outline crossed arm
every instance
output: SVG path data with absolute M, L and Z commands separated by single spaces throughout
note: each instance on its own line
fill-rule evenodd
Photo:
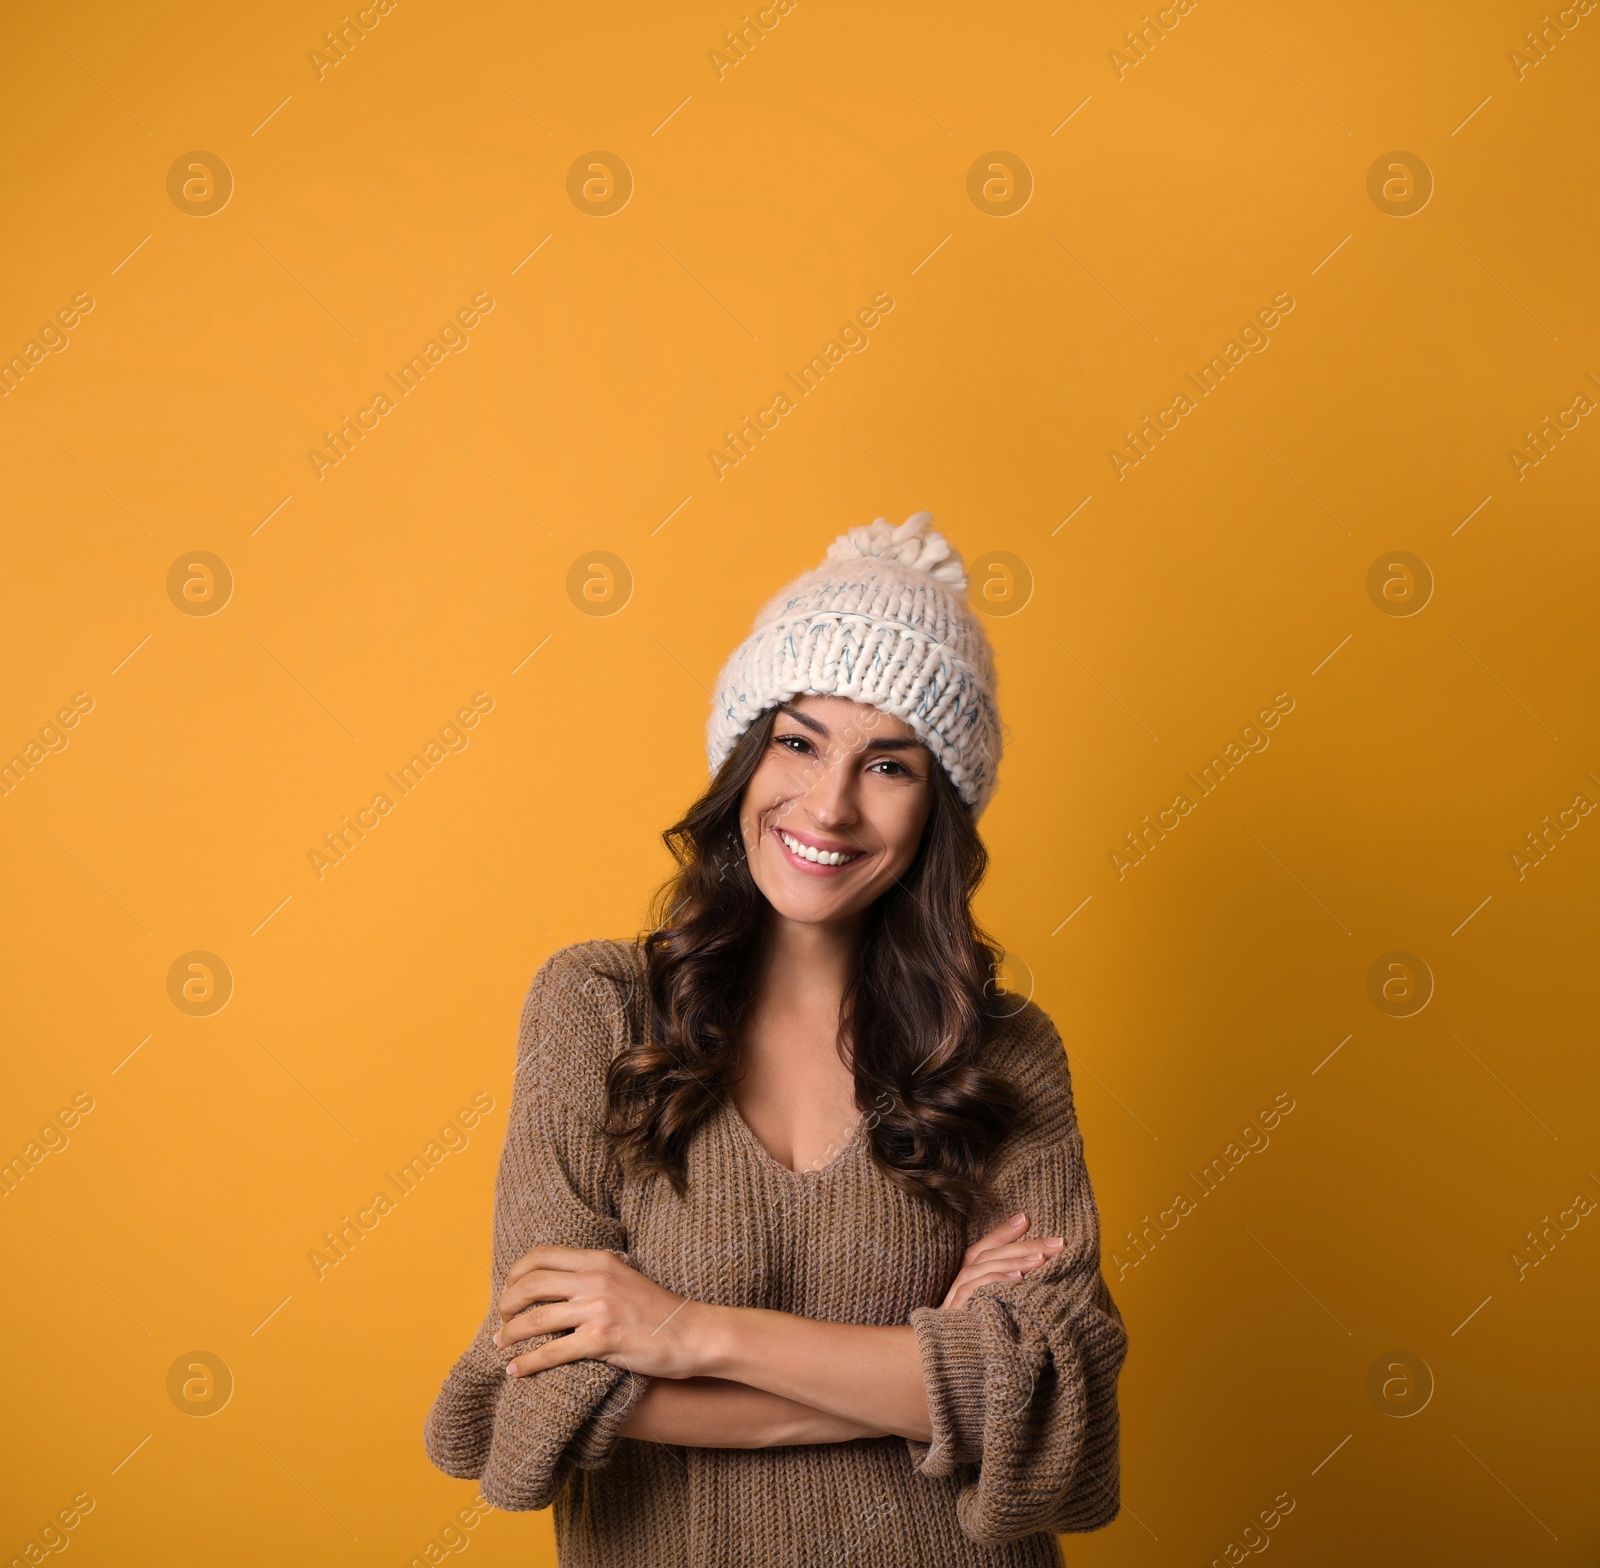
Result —
M 514 1263 L 498 1305 L 502 1325 L 494 1342 L 504 1346 L 549 1333 L 555 1336 L 506 1365 L 513 1378 L 590 1357 L 654 1379 L 620 1430 L 623 1437 L 694 1447 L 759 1447 L 838 1442 L 893 1435 L 929 1442 L 931 1423 L 914 1328 L 836 1324 L 760 1309 L 721 1307 L 689 1300 L 655 1284 L 610 1251 L 541 1245 Z M 942 1307 L 964 1307 L 976 1286 L 988 1280 L 1020 1279 L 1061 1249 L 1062 1240 L 1024 1241 L 1030 1221 L 1020 1214 L 984 1235 L 968 1249 Z

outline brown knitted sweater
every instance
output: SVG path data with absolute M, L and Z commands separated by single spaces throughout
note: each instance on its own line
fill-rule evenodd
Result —
M 560 950 L 538 970 L 523 1010 L 513 1099 L 495 1193 L 491 1305 L 470 1346 L 449 1374 L 427 1420 L 424 1444 L 433 1463 L 453 1477 L 481 1479 L 483 1497 L 503 1510 L 553 1506 L 559 1558 L 565 1568 L 795 1568 L 860 1563 L 879 1568 L 1034 1568 L 1063 1562 L 1054 1533 L 1097 1530 L 1119 1513 L 1117 1380 L 1128 1337 L 1099 1268 L 1099 1227 L 1060 1036 L 1036 1004 L 1023 1004 L 993 1040 L 992 1063 L 1019 1087 L 1024 1115 L 993 1163 L 989 1197 L 964 1229 L 886 1179 L 872 1158 L 864 1119 L 848 1147 L 820 1172 L 794 1173 L 771 1158 L 729 1100 L 698 1128 L 687 1155 L 688 1196 L 680 1201 L 665 1180 L 623 1180 L 600 1129 L 605 1065 L 643 1028 L 643 950 L 634 943 L 595 941 Z M 540 1243 L 625 1251 L 632 1265 L 665 1288 L 697 1300 L 845 1323 L 914 1326 L 932 1415 L 931 1444 L 898 1437 L 753 1450 L 682 1447 L 620 1438 L 617 1429 L 652 1380 L 590 1358 L 509 1380 L 503 1365 L 549 1336 L 496 1349 L 497 1301 L 511 1263 Z M 1065 1247 L 1024 1280 L 987 1283 L 959 1310 L 938 1307 L 971 1241 L 1018 1210 L 1029 1214 L 1031 1237 L 1063 1236 Z

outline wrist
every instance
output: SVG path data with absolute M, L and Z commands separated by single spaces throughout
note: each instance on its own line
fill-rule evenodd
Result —
M 864 1439 L 878 1438 L 887 1435 L 883 1430 L 789 1401 L 792 1408 L 767 1446 L 794 1446 L 827 1445 Z
M 748 1309 L 732 1308 L 697 1302 L 696 1320 L 691 1338 L 692 1346 L 693 1375 L 719 1378 L 734 1382 L 744 1382 L 736 1370 L 741 1363 L 744 1319 L 750 1315 Z

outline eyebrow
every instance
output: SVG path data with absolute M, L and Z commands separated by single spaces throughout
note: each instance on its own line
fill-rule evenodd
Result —
M 778 711 L 814 733 L 826 738 L 832 733 L 824 723 L 785 704 L 779 704 Z M 870 740 L 864 750 L 876 749 L 894 751 L 927 749 L 920 741 L 913 739 L 896 739 L 884 737 Z

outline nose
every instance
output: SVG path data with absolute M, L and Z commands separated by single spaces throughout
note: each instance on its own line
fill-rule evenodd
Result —
M 837 745 L 830 745 L 818 772 L 805 794 L 806 809 L 820 827 L 843 828 L 858 821 L 857 782 L 853 756 Z

